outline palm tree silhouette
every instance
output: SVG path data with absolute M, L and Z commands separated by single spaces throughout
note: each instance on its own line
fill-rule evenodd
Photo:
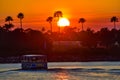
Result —
M 16 16 L 20 19 L 20 24 L 22 30 L 22 19 L 24 18 L 24 14 L 22 13 L 20 13 Z
M 11 16 L 7 16 L 5 19 L 5 22 L 8 22 L 10 26 L 11 22 L 12 20 L 13 22 L 13 20 Z
M 111 22 L 114 22 L 114 29 L 116 29 L 116 22 L 118 22 L 118 18 L 115 16 L 114 15 L 111 19 Z
M 62 11 L 57 11 L 53 14 L 55 15 L 53 16 L 58 18 L 58 22 L 60 18 L 60 17 L 64 16 L 63 15 Z M 59 28 L 59 34 L 60 32 L 60 26 Z
M 51 17 L 48 17 L 46 21 L 50 23 L 51 32 L 52 34 L 52 23 L 53 17 L 49 16 Z
M 80 18 L 78 22 L 79 23 L 81 23 L 82 25 L 82 32 L 84 29 L 83 28 L 83 23 L 87 21 L 83 18 Z
M 58 21 L 59 19 L 59 18 L 63 16 L 63 13 L 61 11 L 57 11 L 54 13 L 54 17 L 58 17 Z

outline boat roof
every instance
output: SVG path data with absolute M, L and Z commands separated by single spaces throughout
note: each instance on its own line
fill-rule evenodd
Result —
M 37 56 L 42 57 L 47 56 L 45 55 L 33 55 L 29 54 L 31 55 L 23 55 L 23 57 L 39 57 Z

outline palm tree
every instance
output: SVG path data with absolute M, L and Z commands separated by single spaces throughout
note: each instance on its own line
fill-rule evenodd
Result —
M 48 17 L 46 21 L 50 23 L 51 32 L 52 34 L 52 23 L 53 17 L 49 16 L 51 17 Z
M 84 29 L 83 28 L 83 23 L 87 21 L 83 18 L 80 18 L 78 22 L 79 23 L 81 23 L 82 25 L 82 32 Z
M 57 11 L 54 13 L 54 17 L 58 17 L 58 21 L 59 19 L 59 18 L 63 16 L 63 13 L 61 11 Z
M 55 15 L 53 16 L 58 18 L 58 22 L 60 18 L 61 17 L 63 16 L 63 13 L 61 11 L 57 11 L 53 14 Z M 59 28 L 59 34 L 60 32 L 60 26 Z
M 114 22 L 114 29 L 116 29 L 116 22 L 118 22 L 118 18 L 115 16 L 114 15 L 111 19 L 111 22 Z
M 24 14 L 23 13 L 19 13 L 17 16 L 20 20 L 21 30 L 22 28 L 22 19 L 24 18 Z
M 7 16 L 5 19 L 5 22 L 8 22 L 10 26 L 11 22 L 12 20 L 13 22 L 13 20 L 11 16 Z

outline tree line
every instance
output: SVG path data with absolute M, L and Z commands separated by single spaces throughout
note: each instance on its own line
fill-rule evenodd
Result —
M 118 54 L 117 56 L 119 55 L 118 53 L 120 52 L 120 30 L 117 30 L 116 27 L 116 22 L 118 22 L 118 18 L 114 16 L 111 18 L 111 22 L 114 22 L 114 28 L 111 30 L 110 30 L 106 27 L 102 28 L 98 31 L 96 32 L 90 28 L 87 28 L 87 30 L 84 30 L 84 28 L 83 24 L 87 21 L 83 18 L 80 18 L 78 22 L 79 24 L 80 22 L 82 26 L 82 30 L 80 31 L 78 31 L 76 27 L 73 28 L 69 27 L 65 27 L 63 31 L 64 32 L 53 32 L 52 29 L 52 21 L 53 17 L 48 17 L 46 21 L 48 21 L 50 24 L 51 29 L 49 33 L 49 31 L 44 33 L 43 31 L 35 30 L 29 28 L 25 30 L 23 29 L 22 22 L 23 17 L 24 19 L 24 15 L 23 13 L 19 13 L 17 16 L 20 20 L 20 27 L 13 29 L 13 25 L 11 21 L 13 21 L 12 17 L 9 16 L 5 18 L 5 21 L 9 22 L 0 28 L 0 56 L 20 56 L 26 54 L 30 53 L 29 52 L 45 54 L 48 55 L 51 61 L 58 60 L 56 59 L 63 55 L 66 56 L 66 60 L 68 56 L 71 56 L 73 59 L 73 55 L 76 57 L 75 55 L 79 56 L 76 59 L 81 56 L 97 56 L 98 54 L 101 55 L 107 56 L 106 53 L 110 53 L 113 56 L 114 53 Z M 82 46 L 82 47 L 75 49 L 69 50 L 65 52 L 55 52 L 52 50 L 54 41 L 80 41 L 80 43 Z M 59 21 L 60 16 L 61 17 L 62 17 L 62 13 L 61 11 L 57 11 L 54 13 L 54 17 L 57 17 Z M 57 56 L 59 57 L 54 58 L 52 57 Z M 73 54 L 75 53 L 77 53 L 78 54 Z M 82 57 L 81 58 L 82 60 Z

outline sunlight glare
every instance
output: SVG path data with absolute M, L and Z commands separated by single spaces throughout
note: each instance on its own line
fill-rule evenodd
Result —
M 70 25 L 70 21 L 66 18 L 60 18 L 60 19 L 57 23 L 57 25 L 61 27 L 65 27 Z

